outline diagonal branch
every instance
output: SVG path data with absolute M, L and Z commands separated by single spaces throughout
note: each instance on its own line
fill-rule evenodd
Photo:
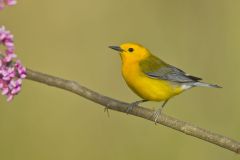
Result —
M 76 82 L 60 78 L 42 73 L 27 69 L 27 79 L 28 79 L 42 83 L 69 91 L 83 97 L 110 109 L 125 113 L 129 104 L 129 103 L 119 101 L 106 96 L 104 96 L 81 85 Z M 196 126 L 196 125 L 186 122 L 177 119 L 164 114 L 161 114 L 156 122 L 158 123 L 189 135 L 203 140 L 219 146 L 237 153 L 240 154 L 240 142 L 227 137 L 207 130 Z M 154 118 L 152 117 L 153 111 L 142 107 L 135 107 L 129 114 L 143 118 L 154 122 Z

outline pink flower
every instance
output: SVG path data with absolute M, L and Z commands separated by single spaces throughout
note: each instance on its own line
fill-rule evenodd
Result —
M 0 0 L 0 10 L 1 10 L 6 6 L 11 6 L 16 4 L 18 2 L 15 0 Z
M 16 0 L 5 0 L 5 3 L 10 6 L 13 5 L 15 5 L 17 3 Z
M 5 50 L 0 50 L 0 88 L 2 95 L 6 95 L 7 97 L 7 101 L 11 101 L 14 97 L 16 95 L 20 92 L 22 84 L 22 78 L 23 80 L 26 76 L 26 68 L 21 64 L 20 60 L 17 59 L 15 63 L 12 59 L 16 58 L 14 43 L 13 39 L 13 35 L 3 27 L 0 27 L 0 45 L 4 45 Z

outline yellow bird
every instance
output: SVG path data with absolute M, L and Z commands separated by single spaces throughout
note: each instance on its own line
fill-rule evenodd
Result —
M 126 112 L 128 112 L 133 109 L 133 107 L 137 106 L 141 103 L 148 101 L 164 101 L 161 107 L 155 110 L 153 117 L 156 122 L 160 114 L 162 109 L 168 101 L 172 97 L 181 93 L 184 91 L 197 86 L 210 87 L 217 88 L 221 88 L 220 86 L 206 83 L 199 81 L 203 79 L 184 73 L 185 72 L 173 66 L 168 64 L 152 54 L 149 50 L 143 47 L 142 45 L 134 43 L 126 43 L 119 46 L 109 46 L 110 48 L 120 52 L 120 56 L 122 61 L 122 74 L 127 84 L 136 94 L 143 99 L 132 103 L 131 104 Z

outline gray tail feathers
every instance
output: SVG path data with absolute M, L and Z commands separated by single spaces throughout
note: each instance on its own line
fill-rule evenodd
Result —
M 214 84 L 210 84 L 202 82 L 196 82 L 192 85 L 196 86 L 205 87 L 218 88 L 223 88 L 221 86 Z

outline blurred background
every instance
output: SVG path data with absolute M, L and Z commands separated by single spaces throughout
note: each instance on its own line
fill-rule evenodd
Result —
M 180 1 L 176 0 L 132 0 L 101 0 L 72 0 L 68 2 L 64 0 L 43 0 L 39 1 L 27 0 L 21 1 L 15 6 L 6 8 L 0 12 L 0 22 L 15 35 L 15 43 L 18 56 L 28 68 L 72 80 L 103 94 L 123 101 L 132 102 L 139 99 L 126 85 L 121 76 L 120 67 L 120 59 L 116 52 L 108 48 L 109 45 L 118 45 L 125 42 L 137 42 L 142 44 L 164 60 L 192 74 L 203 78 L 206 82 L 215 83 L 221 85 L 223 89 L 196 88 L 181 94 L 170 101 L 164 111 L 167 114 L 192 123 L 215 132 L 240 140 L 240 97 L 240 62 L 240 18 L 240 1 L 234 0 L 203 0 L 199 1 L 185 0 Z M 5 102 L 5 97 L 0 97 L 0 159 L 5 160 L 70 160 L 87 159 L 110 160 L 135 159 L 139 160 L 150 159 L 200 160 L 239 159 L 238 155 L 229 151 L 216 146 L 165 127 L 142 119 L 110 110 L 110 119 L 103 111 L 103 107 L 71 93 L 32 81 L 24 80 L 22 92 L 10 103 Z M 159 103 L 151 102 L 144 104 L 145 107 L 154 108 L 159 107 Z

